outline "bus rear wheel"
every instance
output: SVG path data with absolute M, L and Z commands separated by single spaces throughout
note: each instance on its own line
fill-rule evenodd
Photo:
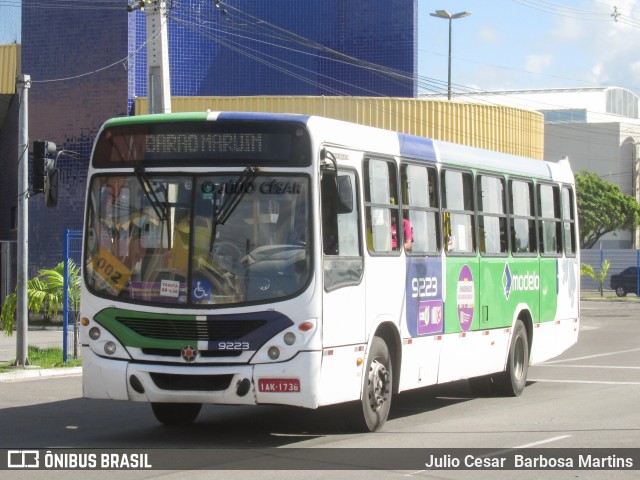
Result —
M 162 424 L 170 426 L 181 426 L 188 425 L 194 422 L 201 410 L 202 404 L 196 403 L 152 403 L 151 406 L 156 419 Z
M 525 387 L 528 372 L 529 356 L 529 348 L 527 331 L 522 321 L 518 319 L 515 325 L 508 356 L 507 367 L 506 371 L 494 377 L 494 388 L 498 392 L 508 396 L 520 396 Z
M 393 376 L 392 364 L 387 344 L 379 337 L 374 337 L 367 359 L 365 374 L 361 395 L 361 400 L 356 407 L 356 414 L 353 418 L 353 427 L 359 431 L 372 432 L 380 429 L 387 419 L 390 409 L 392 396 Z

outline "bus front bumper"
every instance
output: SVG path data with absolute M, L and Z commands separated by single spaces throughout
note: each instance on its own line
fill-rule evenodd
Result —
M 215 366 L 217 365 L 166 365 L 137 363 L 103 358 L 88 349 L 83 352 L 83 394 L 84 398 L 127 400 L 149 402 L 228 404 L 235 405 L 276 404 L 313 408 L 319 407 L 317 391 L 320 376 L 321 352 L 301 352 L 289 361 L 269 364 Z

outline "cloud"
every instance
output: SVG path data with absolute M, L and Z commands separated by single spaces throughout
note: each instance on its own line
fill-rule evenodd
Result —
M 635 78 L 640 78 L 640 61 L 636 61 L 632 63 L 631 63 L 629 67 Z
M 592 3 L 585 3 L 581 5 L 585 9 L 590 5 L 589 11 L 598 12 L 597 21 L 585 17 L 579 18 L 564 17 L 551 29 L 545 34 L 558 51 L 558 58 L 565 58 L 562 64 L 556 63 L 553 75 L 566 78 L 581 79 L 603 86 L 620 86 L 636 90 L 640 88 L 640 66 L 637 46 L 640 42 L 640 29 L 635 18 L 638 18 L 640 2 L 636 0 L 608 0 L 594 9 Z M 616 22 L 612 15 L 615 6 L 621 15 Z
M 526 65 L 526 71 L 534 73 L 542 73 L 552 64 L 553 60 L 553 54 L 532 54 L 527 56 Z
M 497 29 L 488 26 L 484 26 L 479 29 L 478 33 L 478 37 L 481 42 L 488 44 L 495 45 L 501 43 L 502 39 L 500 33 Z

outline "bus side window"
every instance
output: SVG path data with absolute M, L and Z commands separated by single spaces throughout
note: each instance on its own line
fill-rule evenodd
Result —
M 504 179 L 498 177 L 481 174 L 477 178 L 478 213 L 480 252 L 483 254 L 498 255 L 496 254 L 506 254 L 507 250 L 507 233 L 506 224 L 507 220 L 505 202 L 505 190 Z
M 452 170 L 443 170 L 441 184 L 443 191 L 443 222 L 444 246 L 446 251 L 452 253 L 472 253 L 476 250 L 475 241 L 475 218 L 473 195 L 473 177 L 471 173 Z
M 335 176 L 332 172 L 324 172 L 321 185 L 323 250 L 324 254 L 324 284 L 325 290 L 330 291 L 350 285 L 357 285 L 362 277 L 364 265 L 360 243 L 360 222 L 359 209 L 357 203 L 357 178 L 355 173 L 350 171 L 339 171 L 339 182 L 344 186 L 349 184 L 351 188 L 345 188 L 341 193 L 350 193 L 351 208 L 345 208 L 347 204 L 338 205 Z
M 527 255 L 536 253 L 537 247 L 533 197 L 534 199 L 532 182 L 522 180 L 509 180 L 509 187 L 510 203 L 509 207 L 511 216 L 510 220 L 511 242 L 512 253 L 516 255 L 521 254 Z
M 437 193 L 437 173 L 435 168 L 411 164 L 403 164 L 401 170 L 401 181 L 403 204 L 403 217 L 409 221 L 411 230 L 411 248 L 407 249 L 414 253 L 437 253 L 440 249 L 438 213 L 439 215 L 439 205 Z M 405 250 L 406 248 L 406 233 L 405 235 Z
M 322 173 L 321 186 L 322 208 L 322 225 L 323 251 L 325 255 L 336 255 L 339 251 L 338 235 L 337 194 L 337 188 L 336 177 L 333 172 L 326 171 Z
M 554 185 L 538 184 L 538 204 L 540 248 L 540 253 L 544 255 L 559 255 L 562 251 L 562 229 L 560 195 L 559 187 Z
M 356 201 L 354 185 L 356 176 L 351 172 L 340 172 L 338 181 L 343 187 L 341 195 L 348 195 L 352 198 L 344 199 L 352 208 L 348 208 L 346 203 L 340 204 L 335 175 L 331 172 L 324 172 L 321 182 L 323 251 L 325 255 L 355 256 L 359 255 L 358 212 L 355 207 Z
M 399 222 L 399 211 L 397 189 L 397 179 L 395 163 L 380 159 L 366 159 L 364 165 L 365 182 L 366 232 L 368 250 L 372 253 L 381 253 L 385 254 L 399 252 L 398 232 L 400 231 Z
M 563 229 L 563 238 L 565 249 L 565 254 L 568 256 L 575 256 L 576 252 L 575 215 L 574 209 L 573 192 L 571 188 L 567 187 L 562 187 L 562 207 Z

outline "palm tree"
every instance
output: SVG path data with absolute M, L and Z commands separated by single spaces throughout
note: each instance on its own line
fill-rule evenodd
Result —
M 43 312 L 47 317 L 55 317 L 64 307 L 64 262 L 60 262 L 54 269 L 44 269 L 40 271 L 37 277 L 27 281 L 27 302 L 28 310 L 33 313 Z M 77 328 L 77 317 L 79 313 L 81 276 L 80 269 L 69 259 L 68 264 L 69 288 L 69 307 L 75 313 L 74 326 L 74 334 Z M 12 336 L 17 303 L 17 297 L 15 292 L 6 297 L 0 313 L 0 318 L 5 335 Z M 77 333 L 74 337 L 74 351 L 77 357 Z

